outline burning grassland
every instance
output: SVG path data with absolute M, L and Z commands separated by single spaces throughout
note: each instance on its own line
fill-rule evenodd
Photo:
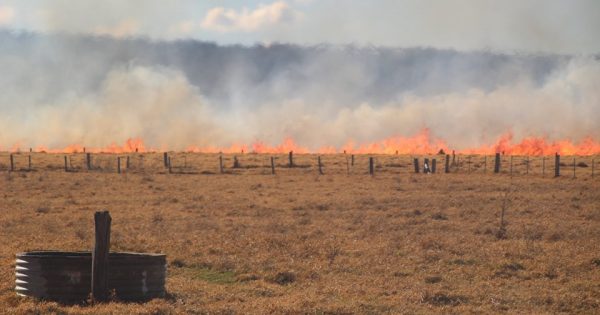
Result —
M 600 231 L 600 178 L 590 178 L 590 167 L 577 167 L 578 177 L 541 175 L 541 158 L 532 159 L 530 173 L 525 174 L 525 157 L 514 157 L 514 176 L 508 176 L 509 156 L 502 156 L 502 174 L 492 174 L 489 160 L 485 174 L 483 157 L 472 156 L 469 174 L 466 156 L 460 156 L 456 173 L 413 174 L 411 156 L 376 155 L 375 176 L 368 176 L 368 156 L 358 154 L 347 175 L 348 155 L 323 155 L 324 175 L 318 176 L 315 155 L 295 155 L 295 168 L 286 167 L 288 155 L 276 155 L 277 174 L 270 175 L 269 154 L 235 154 L 241 167 L 233 169 L 234 155 L 222 155 L 227 174 L 218 174 L 218 154 L 170 153 L 173 165 L 211 172 L 183 175 L 166 171 L 162 153 L 131 153 L 131 169 L 120 174 L 114 173 L 115 154 L 92 155 L 99 169 L 85 170 L 85 154 L 72 155 L 74 172 L 62 171 L 63 155 L 33 153 L 35 172 L 5 172 L 0 179 L 0 238 L 0 308 L 10 313 L 45 312 L 96 313 L 157 313 L 230 312 L 243 313 L 288 312 L 343 313 L 496 312 L 535 313 L 546 312 L 589 313 L 599 308 L 598 271 Z M 114 219 L 112 249 L 116 251 L 162 252 L 168 255 L 167 297 L 144 304 L 111 303 L 97 306 L 66 306 L 17 298 L 14 291 L 14 253 L 38 249 L 78 250 L 91 248 L 92 212 L 109 208 Z M 576 157 L 588 165 L 595 157 Z M 564 157 L 568 170 L 572 161 Z M 8 154 L 1 154 L 1 161 L 7 160 Z

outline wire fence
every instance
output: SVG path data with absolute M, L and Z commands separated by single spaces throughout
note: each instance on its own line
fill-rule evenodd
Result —
M 558 174 L 563 177 L 597 177 L 600 156 L 531 156 L 491 155 L 406 155 L 298 154 L 289 153 L 285 154 L 221 154 L 176 152 L 150 153 L 108 154 L 77 153 L 72 154 L 22 153 L 6 153 L 0 153 L 0 171 L 19 172 L 52 171 L 79 172 L 118 173 L 198 174 L 255 174 L 274 175 L 282 173 L 298 174 L 313 173 L 321 175 L 336 174 L 368 174 L 375 175 L 379 173 L 394 174 L 500 174 L 512 176 L 533 176 L 554 177 Z

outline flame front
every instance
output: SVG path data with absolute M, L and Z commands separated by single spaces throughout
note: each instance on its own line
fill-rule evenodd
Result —
M 283 154 L 291 151 L 301 154 L 311 153 L 326 154 L 346 153 L 353 154 L 405 154 L 426 155 L 437 154 L 442 152 L 449 153 L 454 150 L 443 140 L 431 136 L 427 128 L 418 134 L 411 137 L 395 136 L 369 143 L 358 143 L 350 139 L 341 147 L 327 146 L 312 150 L 307 147 L 298 144 L 291 138 L 286 138 L 278 145 L 269 145 L 262 141 L 256 141 L 250 144 L 236 143 L 226 147 L 189 145 L 184 151 L 196 153 L 248 153 L 271 154 Z M 498 153 L 509 155 L 525 155 L 532 156 L 551 155 L 557 153 L 564 155 L 591 155 L 600 154 L 600 142 L 588 137 L 577 143 L 567 140 L 550 141 L 543 137 L 527 137 L 515 143 L 513 133 L 507 132 L 493 144 L 454 151 L 460 154 L 487 155 Z M 104 147 L 87 147 L 82 144 L 75 144 L 62 148 L 48 148 L 41 145 L 33 149 L 37 152 L 58 153 L 123 153 L 167 151 L 168 148 L 156 148 L 148 147 L 141 138 L 129 138 L 121 145 L 114 143 Z M 14 152 L 23 151 L 23 143 L 18 143 L 11 146 L 9 151 Z

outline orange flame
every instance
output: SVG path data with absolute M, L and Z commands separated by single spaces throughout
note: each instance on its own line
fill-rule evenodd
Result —
M 442 151 L 449 154 L 452 150 L 443 139 L 431 137 L 429 130 L 425 129 L 418 134 L 411 137 L 396 136 L 370 143 L 357 143 L 351 140 L 340 147 L 326 146 L 313 150 L 297 144 L 292 138 L 285 138 L 281 144 L 272 146 L 260 141 L 249 144 L 235 143 L 227 147 L 207 146 L 203 147 L 197 146 L 188 146 L 185 151 L 199 153 L 244 153 L 283 154 L 291 151 L 301 154 L 308 153 L 331 154 L 339 153 L 360 154 L 414 154 L 419 155 L 436 154 Z M 500 137 L 495 144 L 455 151 L 461 154 L 470 154 L 489 155 L 497 153 L 512 155 L 528 155 L 533 156 L 558 154 L 565 155 L 589 155 L 600 154 L 600 142 L 588 137 L 578 143 L 567 140 L 549 141 L 543 137 L 527 137 L 518 142 L 514 142 L 512 133 L 508 132 Z M 146 146 L 141 138 L 130 138 L 122 146 L 114 143 L 104 147 L 87 147 L 77 144 L 60 149 L 51 149 L 41 146 L 35 148 L 35 152 L 60 153 L 116 153 L 153 152 L 157 150 Z M 11 147 L 10 152 L 16 152 L 21 151 L 22 143 L 17 143 Z

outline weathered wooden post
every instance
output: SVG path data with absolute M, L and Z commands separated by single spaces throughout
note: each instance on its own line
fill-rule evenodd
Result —
M 233 168 L 240 168 L 240 164 L 238 159 L 237 156 L 234 156 L 234 159 Z
M 91 155 L 90 153 L 86 153 L 86 161 L 87 169 L 90 170 L 91 170 Z
M 545 175 L 545 156 L 543 156 L 542 159 L 542 177 L 546 176 Z
M 488 172 L 487 171 L 487 155 L 484 155 L 484 173 Z
M 374 175 L 374 162 L 373 157 L 369 157 L 369 171 L 370 175 Z
M 354 156 L 354 155 L 355 154 L 351 155 L 351 165 L 353 168 L 355 159 Z
M 28 170 L 31 171 L 32 167 L 32 159 L 30 154 L 28 157 Z
M 445 161 L 445 173 L 449 173 L 450 171 L 449 163 L 450 161 L 450 155 L 446 154 Z
M 320 175 L 323 175 L 324 174 L 322 170 L 322 167 L 321 158 L 322 157 L 318 156 L 318 170 Z
M 222 175 L 224 171 L 223 166 L 223 158 L 221 154 L 219 157 L 219 170 Z
M 418 158 L 414 158 L 413 162 L 414 166 L 414 171 L 415 173 L 419 173 L 420 171 L 419 165 L 419 161 Z
M 560 156 L 557 152 L 555 155 L 555 177 L 559 177 L 560 175 Z
M 292 167 L 294 167 L 293 158 L 293 151 L 290 151 L 289 154 L 289 165 L 290 169 Z
M 431 162 L 431 173 L 435 174 L 436 172 L 436 160 L 434 157 Z
M 455 150 L 452 150 L 452 164 L 453 166 L 456 165 L 456 161 L 455 158 L 456 158 L 455 154 Z
M 68 172 L 69 171 L 68 166 L 67 156 L 64 156 L 64 168 L 65 172 Z
M 574 156 L 573 161 L 573 178 L 577 177 L 576 176 L 576 159 Z
M 274 157 L 272 156 L 270 157 L 271 167 L 272 175 L 275 175 L 275 168 Z
M 470 155 L 467 157 L 468 161 L 468 173 L 472 172 L 471 171 L 471 157 Z
M 121 157 L 117 156 L 117 171 L 119 175 L 121 172 Z
M 168 168 L 170 163 L 169 164 L 169 160 L 168 153 L 166 152 L 163 153 L 164 167 L 167 168 Z
M 128 170 L 130 167 L 130 158 L 129 154 L 126 158 L 126 169 Z
M 494 173 L 499 173 L 500 171 L 500 164 L 501 166 L 500 159 L 500 153 L 496 153 L 495 155 L 494 168 Z
M 10 154 L 10 171 L 14 171 L 14 158 L 13 154 Z
M 94 216 L 95 224 L 95 244 L 92 255 L 92 273 L 91 286 L 92 300 L 95 302 L 104 302 L 108 300 L 108 262 L 110 243 L 111 218 L 108 211 L 104 211 L 100 212 L 96 212 Z

